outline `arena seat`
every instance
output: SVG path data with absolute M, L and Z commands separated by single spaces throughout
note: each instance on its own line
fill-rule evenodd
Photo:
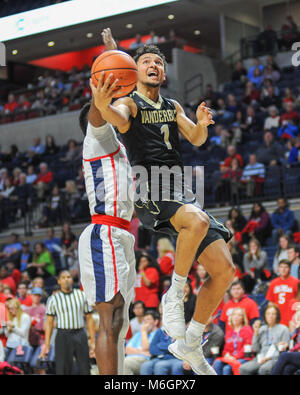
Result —
M 50 345 L 50 349 L 48 354 L 47 354 L 45 359 L 40 359 L 39 356 L 41 352 L 41 346 L 38 347 L 34 352 L 30 361 L 30 365 L 32 369 L 36 368 L 37 369 L 42 369 L 47 371 L 47 373 L 54 373 L 55 369 L 55 350 L 54 345 Z
M 32 371 L 30 364 L 33 352 L 33 347 L 29 346 L 19 346 L 11 350 L 6 360 L 9 363 L 14 366 L 16 366 L 22 370 L 26 373 L 31 373 Z

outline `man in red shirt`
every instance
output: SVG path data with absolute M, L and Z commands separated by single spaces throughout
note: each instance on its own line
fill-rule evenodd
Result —
M 33 301 L 31 295 L 28 294 L 28 287 L 26 283 L 24 282 L 20 282 L 17 289 L 18 299 L 21 305 L 29 307 L 32 306 Z
M 299 280 L 295 278 L 290 275 L 290 271 L 291 263 L 287 260 L 281 260 L 278 267 L 279 277 L 271 281 L 269 287 L 266 297 L 269 301 L 277 304 L 279 308 L 281 316 L 281 320 L 280 323 L 289 326 L 289 304 L 290 300 L 296 297 Z
M 228 155 L 229 155 L 225 160 L 223 165 L 222 168 L 224 171 L 229 169 L 231 164 L 232 159 L 235 158 L 237 159 L 239 163 L 239 167 L 241 168 L 244 166 L 244 162 L 242 156 L 236 152 L 236 149 L 234 145 L 229 145 L 227 149 Z
M 260 316 L 258 307 L 255 301 L 254 301 L 245 294 L 244 286 L 240 280 L 233 282 L 230 288 L 230 294 L 231 298 L 224 306 L 219 320 L 219 324 L 225 333 L 226 329 L 227 330 L 230 325 L 230 318 L 233 308 L 240 307 L 244 309 L 250 326 L 257 318 L 258 320 Z
M 281 115 L 280 119 L 280 123 L 281 125 L 285 125 L 291 120 L 295 122 L 296 124 L 299 122 L 300 118 L 299 113 L 296 111 L 294 109 L 295 106 L 293 102 L 286 102 L 285 105 L 286 112 Z
M 9 275 L 9 272 L 5 264 L 0 267 L 0 281 L 1 281 L 3 285 L 7 285 L 10 287 L 11 291 L 15 296 L 16 293 L 16 285 L 15 281 L 12 276 Z
M 38 198 L 43 198 L 43 197 L 45 193 L 48 188 L 48 184 L 52 182 L 53 176 L 53 172 L 49 171 L 47 163 L 42 162 L 39 167 L 40 168 L 40 172 L 38 173 L 36 181 L 33 183 L 36 185 Z
M 4 106 L 4 113 L 6 114 L 10 114 L 14 112 L 19 106 L 18 102 L 16 100 L 14 95 L 13 94 L 9 94 L 8 97 L 8 101 Z

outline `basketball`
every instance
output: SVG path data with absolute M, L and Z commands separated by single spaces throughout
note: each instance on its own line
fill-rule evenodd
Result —
M 93 63 L 91 70 L 91 74 L 92 80 L 95 86 L 97 86 L 100 75 L 101 72 L 105 71 L 104 82 L 111 72 L 114 76 L 112 82 L 116 79 L 120 80 L 116 88 L 121 91 L 113 97 L 117 98 L 128 95 L 134 88 L 136 84 L 137 80 L 137 66 L 133 58 L 125 52 L 117 50 L 111 50 L 104 53 L 97 57 Z

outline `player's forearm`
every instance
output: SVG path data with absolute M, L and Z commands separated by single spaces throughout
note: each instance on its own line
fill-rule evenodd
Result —
M 198 123 L 191 127 L 189 133 L 190 139 L 189 139 L 192 145 L 193 144 L 195 146 L 199 146 L 203 145 L 206 141 L 208 136 L 208 130 L 207 126 L 204 126 Z
M 120 130 L 124 129 L 127 125 L 128 123 L 128 119 L 125 114 L 124 114 L 117 108 L 111 105 L 110 105 L 103 107 L 99 108 L 99 112 L 100 111 L 102 116 L 105 121 L 116 127 Z
M 95 127 L 99 127 L 103 126 L 106 122 L 103 118 L 100 111 L 98 109 L 95 105 L 94 100 L 92 100 L 92 101 L 88 117 L 90 123 Z

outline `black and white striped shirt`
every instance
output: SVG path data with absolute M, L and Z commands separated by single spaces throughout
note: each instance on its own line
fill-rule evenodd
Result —
M 57 329 L 80 329 L 84 327 L 84 314 L 92 313 L 93 309 L 88 305 L 86 298 L 84 294 L 81 290 L 77 289 L 73 289 L 70 293 L 65 293 L 60 291 L 53 295 L 49 297 L 47 303 L 47 307 L 46 314 L 58 317 L 57 318 Z

